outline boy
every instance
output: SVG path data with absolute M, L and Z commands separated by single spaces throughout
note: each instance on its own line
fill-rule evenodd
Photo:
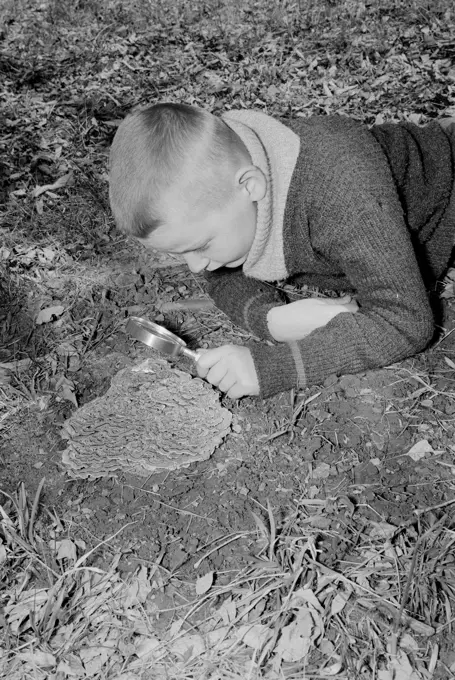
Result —
M 371 128 L 342 116 L 324 116 L 278 120 L 258 111 L 234 111 L 220 118 L 196 108 L 179 104 L 159 104 L 129 115 L 120 125 L 112 145 L 110 165 L 110 200 L 118 228 L 138 238 L 146 247 L 182 255 L 193 272 L 205 271 L 210 297 L 235 323 L 276 344 L 227 345 L 206 351 L 198 361 L 198 373 L 233 399 L 246 395 L 270 396 L 278 392 L 322 383 L 329 375 L 350 374 L 388 365 L 425 349 L 434 334 L 434 321 L 425 287 L 432 286 L 448 266 L 455 235 L 455 132 L 436 123 L 421 128 L 409 123 L 377 125 Z M 272 283 L 285 279 L 354 294 L 357 301 L 306 299 L 288 304 Z

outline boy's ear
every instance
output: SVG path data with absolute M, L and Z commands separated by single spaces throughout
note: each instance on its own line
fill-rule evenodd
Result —
M 259 201 L 265 196 L 267 189 L 267 181 L 265 176 L 261 170 L 256 166 L 251 165 L 240 169 L 236 174 L 235 179 L 235 186 L 240 188 L 246 190 L 249 195 L 250 201 L 255 202 Z

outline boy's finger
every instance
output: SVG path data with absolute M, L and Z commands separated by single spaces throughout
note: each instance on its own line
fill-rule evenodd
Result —
M 243 388 L 237 383 L 236 382 L 227 392 L 227 396 L 232 399 L 238 399 L 245 395 L 245 392 Z
M 234 386 L 236 381 L 234 377 L 230 374 L 226 374 L 223 378 L 218 384 L 218 389 L 223 392 L 227 392 Z
M 223 347 L 216 348 L 207 350 L 199 350 L 200 354 L 200 357 L 197 362 L 197 367 L 203 370 L 209 370 L 213 366 L 224 356 Z
M 218 386 L 225 377 L 227 372 L 227 367 L 219 362 L 209 370 L 206 376 L 206 378 L 209 382 L 215 386 Z

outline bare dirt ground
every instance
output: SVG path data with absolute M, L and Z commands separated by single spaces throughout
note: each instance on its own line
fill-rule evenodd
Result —
M 5 523 L 0 545 L 12 552 L 13 537 L 56 531 L 90 554 L 89 566 L 106 573 L 115 558 L 117 574 L 127 582 L 143 567 L 161 575 L 154 591 L 153 630 L 163 643 L 173 637 L 172 623 L 192 606 L 195 582 L 211 573 L 216 589 L 212 600 L 203 600 L 187 631 L 245 593 L 241 574 L 261 574 L 257 579 L 287 577 L 240 621 L 273 628 L 273 642 L 248 642 L 234 653 L 240 669 L 227 668 L 228 651 L 215 661 L 189 645 L 168 657 L 141 656 L 134 645 L 144 632 L 133 631 L 127 652 L 116 643 L 116 662 L 111 668 L 105 659 L 92 673 L 86 659 L 71 676 L 120 678 L 261 677 L 428 678 L 454 678 L 455 537 L 455 312 L 451 280 L 432 291 L 441 329 L 433 346 L 420 356 L 376 372 L 333 379 L 299 394 L 284 393 L 266 401 L 248 398 L 235 402 L 221 396 L 221 403 L 233 413 L 233 429 L 209 460 L 144 478 L 123 473 L 108 478 L 76 479 L 62 463 L 62 425 L 75 409 L 106 393 L 116 372 L 149 356 L 152 351 L 131 340 L 123 330 L 129 315 L 145 316 L 178 331 L 193 348 L 254 340 L 216 310 L 162 313 L 163 304 L 183 299 L 205 297 L 204 281 L 175 260 L 149 256 L 115 232 L 107 206 L 107 150 L 119 119 L 135 104 L 167 98 L 219 109 L 253 105 L 274 114 L 347 113 L 365 121 L 404 119 L 420 122 L 455 111 L 454 16 L 450 3 L 413 3 L 412 11 L 399 2 L 311 5 L 216 3 L 216 11 L 207 3 L 185 9 L 183 5 L 78 2 L 70 11 L 56 2 L 7 4 L 0 36 L 0 72 L 6 84 L 0 116 L 4 136 L 1 142 L 0 320 L 2 324 L 0 359 L 0 504 L 19 524 L 16 533 Z M 50 644 L 60 625 L 70 625 L 72 613 L 60 601 L 61 617 L 48 628 L 45 649 L 40 626 L 10 627 L 11 604 L 27 580 L 42 587 L 49 576 L 0 550 L 0 568 L 6 584 L 0 588 L 1 625 L 8 633 L 8 645 L 0 659 L 11 677 L 70 677 L 67 654 L 78 655 L 84 642 L 73 642 L 70 650 Z M 287 608 L 292 594 L 303 586 L 320 596 L 311 613 L 325 622 L 325 633 L 301 634 L 298 653 L 280 641 L 280 632 L 299 618 Z M 44 477 L 35 524 L 27 534 L 20 522 L 26 515 L 18 489 L 24 489 L 30 503 Z M 309 563 L 296 565 L 295 541 L 304 540 Z M 19 650 L 33 639 L 34 657 L 21 660 Z M 147 669 L 128 666 L 132 657 L 148 660 Z M 192 363 L 182 359 L 177 367 L 194 375 Z M 344 604 L 334 610 L 334 598 L 343 594 Z M 309 291 L 289 289 L 290 295 L 307 295 Z M 330 595 L 321 580 L 332 578 Z

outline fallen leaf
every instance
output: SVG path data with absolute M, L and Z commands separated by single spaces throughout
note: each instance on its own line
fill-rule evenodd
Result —
M 401 648 L 407 649 L 414 652 L 417 652 L 419 648 L 419 644 L 416 641 L 409 633 L 405 633 L 401 638 L 399 643 Z
M 225 624 L 228 625 L 234 620 L 237 613 L 237 607 L 235 602 L 230 598 L 226 599 L 219 608 L 217 613 L 222 619 Z
M 76 562 L 77 556 L 76 545 L 69 539 L 64 539 L 51 544 L 56 546 L 56 559 L 60 560 L 67 559 Z
M 73 179 L 73 173 L 72 171 L 64 175 L 51 184 L 40 186 L 35 187 L 32 193 L 33 198 L 38 198 L 41 194 L 61 188 L 71 183 Z
M 433 448 L 427 440 L 421 440 L 411 447 L 411 449 L 405 454 L 410 457 L 415 461 L 422 459 L 426 454 L 431 453 L 431 454 L 435 452 Z
M 399 651 L 397 657 L 393 658 L 390 663 L 390 669 L 386 670 L 378 670 L 378 680 L 421 680 L 421 675 L 416 673 L 417 672 L 413 669 L 407 656 L 404 652 Z
M 338 592 L 332 601 L 331 606 L 331 615 L 333 616 L 339 613 L 343 610 L 347 603 L 351 595 L 351 592 Z
M 74 387 L 68 384 L 63 384 L 60 390 L 60 395 L 62 399 L 69 401 L 75 405 L 78 408 L 78 404 L 74 389 Z
M 138 573 L 133 578 L 128 587 L 124 605 L 129 607 L 145 602 L 152 589 L 148 575 L 147 569 L 143 564 Z
M 162 644 L 161 641 L 155 636 L 153 635 L 147 638 L 141 638 L 136 644 L 135 649 L 135 653 L 140 659 L 144 659 L 149 657 L 153 655 L 154 653 Z
M 101 672 L 101 670 L 108 660 L 113 661 L 112 656 L 112 651 L 107 648 L 99 646 L 87 647 L 80 648 L 79 654 L 84 665 L 87 677 L 93 677 Z
M 214 571 L 209 571 L 204 575 L 198 578 L 196 582 L 196 593 L 199 595 L 206 593 L 211 587 L 213 583 Z
M 324 676 L 332 677 L 336 675 L 342 670 L 343 666 L 342 662 L 338 661 L 330 666 L 326 667 L 321 670 L 321 674 L 324 678 Z
M 226 641 L 229 646 L 233 643 L 230 639 L 226 640 L 227 635 L 232 631 L 231 627 L 228 625 L 214 629 L 207 634 L 207 642 L 211 649 L 217 645 L 219 645 Z
M 44 211 L 44 205 L 43 198 L 41 197 L 36 200 L 35 205 L 36 212 L 40 215 L 42 215 Z
M 35 622 L 40 611 L 48 601 L 48 589 L 44 588 L 37 589 L 33 588 L 29 590 L 22 592 L 18 598 L 17 602 L 11 604 L 7 604 L 4 609 L 5 617 L 12 632 L 17 634 L 20 626 L 23 621 L 29 617 L 31 612 L 33 611 Z
M 65 655 L 65 659 L 62 659 L 59 663 L 56 670 L 57 674 L 61 673 L 65 674 L 71 678 L 85 677 L 85 670 L 83 665 L 79 657 L 74 654 Z
M 386 522 L 376 522 L 372 521 L 370 524 L 371 529 L 369 534 L 371 539 L 377 538 L 382 539 L 390 539 L 396 531 L 397 527 L 393 525 Z
M 331 468 L 330 464 L 325 463 L 321 463 L 313 470 L 312 477 L 314 479 L 321 479 L 328 478 L 330 474 Z
M 40 310 L 35 321 L 36 325 L 40 325 L 52 321 L 54 317 L 58 317 L 62 315 L 64 311 L 64 307 L 61 305 L 56 305 Z
M 315 623 L 312 614 L 308 608 L 302 607 L 296 614 L 296 618 L 289 624 L 282 629 L 281 636 L 274 651 L 285 661 L 294 662 L 301 660 L 308 654 L 314 637 L 315 627 Z
M 240 626 L 236 632 L 237 636 L 248 646 L 254 649 L 258 649 L 262 647 L 272 635 L 272 631 L 266 626 L 262 624 Z
M 169 646 L 172 653 L 182 657 L 187 661 L 191 658 L 199 656 L 205 652 L 206 650 L 204 641 L 201 635 L 195 634 L 191 634 L 182 637 L 169 644 Z
M 2 544 L 0 544 L 0 564 L 7 560 L 6 559 L 7 555 L 5 546 Z
M 29 663 L 37 666 L 41 668 L 53 668 L 56 664 L 56 660 L 53 654 L 45 652 L 39 650 L 35 650 L 37 651 L 20 653 L 16 656 L 22 660 Z
M 42 263 L 48 262 L 52 262 L 56 255 L 56 253 L 53 249 L 49 247 L 44 248 L 37 251 L 38 260 Z
M 302 587 L 295 591 L 290 601 L 290 606 L 296 608 L 301 607 L 302 603 L 308 603 L 315 610 L 321 614 L 325 611 L 324 610 L 317 597 L 311 589 L 306 587 Z

